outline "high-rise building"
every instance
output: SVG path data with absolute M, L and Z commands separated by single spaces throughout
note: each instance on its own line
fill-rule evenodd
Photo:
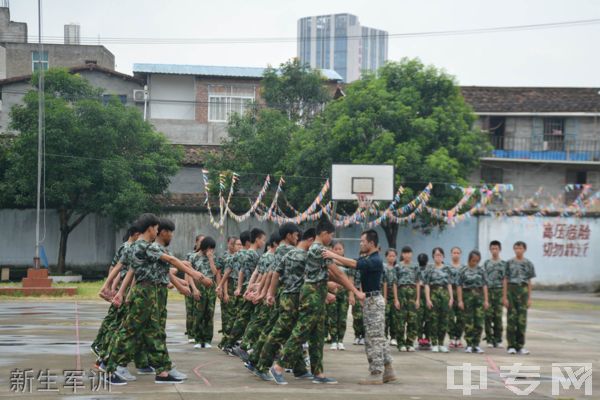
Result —
M 344 13 L 342 14 L 322 15 L 302 18 L 298 20 L 298 43 L 297 54 L 300 61 L 311 66 L 311 68 L 332 69 L 343 77 L 345 82 L 350 82 L 359 79 L 362 71 L 375 71 L 387 61 L 388 43 L 388 35 L 386 31 L 361 26 L 357 16 L 350 14 Z
M 68 25 L 64 25 L 64 44 L 71 44 L 80 45 L 80 25 L 76 24 L 66 24 Z

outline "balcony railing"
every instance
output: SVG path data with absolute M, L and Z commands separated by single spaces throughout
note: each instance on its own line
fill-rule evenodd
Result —
M 534 138 L 516 138 L 500 136 L 490 136 L 490 141 L 494 149 L 491 156 L 495 158 L 526 159 L 533 160 L 564 161 L 600 161 L 600 140 L 578 140 L 563 136 L 551 135 L 547 135 L 538 139 Z

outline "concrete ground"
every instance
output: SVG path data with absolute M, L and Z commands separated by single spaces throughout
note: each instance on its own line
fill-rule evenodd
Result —
M 79 389 L 75 397 L 72 389 L 64 388 L 63 370 L 90 370 L 95 359 L 88 348 L 109 305 L 100 301 L 39 300 L 31 299 L 0 301 L 0 397 L 14 399 L 36 398 L 129 399 L 191 399 L 195 398 L 236 399 L 346 399 L 442 399 L 463 397 L 463 390 L 447 390 L 447 367 L 470 363 L 475 367 L 487 367 L 487 390 L 473 390 L 470 397 L 497 399 L 516 397 L 509 389 L 500 375 L 501 367 L 521 363 L 527 366 L 540 366 L 540 385 L 527 398 L 555 398 L 552 394 L 552 363 L 593 363 L 593 368 L 600 368 L 600 351 L 597 344 L 600 337 L 600 299 L 590 294 L 576 294 L 539 292 L 536 296 L 545 307 L 530 309 L 527 343 L 531 356 L 510 356 L 502 349 L 487 349 L 484 355 L 466 354 L 460 351 L 443 354 L 427 352 L 403 353 L 393 350 L 394 364 L 400 380 L 395 384 L 365 387 L 355 383 L 368 372 L 364 346 L 351 345 L 353 337 L 350 318 L 345 342 L 347 350 L 342 352 L 325 349 L 325 372 L 338 380 L 340 384 L 325 386 L 295 381 L 288 375 L 289 386 L 280 386 L 260 381 L 247 372 L 239 360 L 225 355 L 215 347 L 219 337 L 215 337 L 213 350 L 194 350 L 184 337 L 185 314 L 183 301 L 174 301 L 169 304 L 168 333 L 169 352 L 178 369 L 190 376 L 186 382 L 178 385 L 158 385 L 153 383 L 153 377 L 144 375 L 126 386 L 113 387 L 111 392 L 105 391 L 91 392 L 89 380 L 84 381 L 86 389 Z M 11 372 L 15 369 L 33 369 L 32 393 L 15 393 L 10 390 Z M 592 396 L 584 397 L 584 385 L 579 389 L 560 389 L 559 398 L 600 398 L 600 379 L 595 371 Z M 39 392 L 38 371 L 47 369 L 59 376 L 56 386 L 60 392 Z M 473 372 L 472 385 L 478 386 L 479 372 Z M 520 379 L 515 387 L 523 390 L 529 385 Z M 219 329 L 220 315 L 217 307 L 215 331 Z M 462 383 L 462 373 L 457 373 L 455 383 Z M 557 301 L 556 311 L 547 305 Z

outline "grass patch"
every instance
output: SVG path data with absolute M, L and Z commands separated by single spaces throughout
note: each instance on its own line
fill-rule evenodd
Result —
M 593 304 L 582 302 L 563 300 L 533 299 L 533 303 L 532 308 L 535 309 L 551 311 L 553 310 L 568 311 L 600 311 L 600 304 Z

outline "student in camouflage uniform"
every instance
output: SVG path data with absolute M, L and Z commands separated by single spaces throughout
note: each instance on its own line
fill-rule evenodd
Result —
M 185 298 L 186 320 L 186 329 L 185 334 L 188 338 L 188 343 L 195 343 L 193 328 L 194 320 L 193 310 L 194 312 L 194 300 L 199 300 L 199 292 L 193 291 L 194 296 L 189 296 Z M 191 263 L 191 261 L 194 255 L 198 250 L 201 242 L 205 235 L 200 234 L 196 236 L 193 251 L 185 255 L 185 260 Z M 190 286 L 193 288 L 196 286 Z
M 451 262 L 450 266 L 453 274 L 452 280 L 454 303 L 450 309 L 449 320 L 449 329 L 448 334 L 450 338 L 449 348 L 462 348 L 463 346 L 461 339 L 463 335 L 465 322 L 464 317 L 464 313 L 458 306 L 457 288 L 458 286 L 457 280 L 460 273 L 461 269 L 465 267 L 461 262 L 462 250 L 458 247 L 453 247 L 451 250 Z
M 291 365 L 298 348 L 306 342 L 310 342 L 309 349 L 311 371 L 314 377 L 312 383 L 324 383 L 329 384 L 338 383 L 335 379 L 325 377 L 323 370 L 323 349 L 325 337 L 326 301 L 328 292 L 327 283 L 329 279 L 341 284 L 349 290 L 353 290 L 359 299 L 364 299 L 364 294 L 358 291 L 347 278 L 335 265 L 331 259 L 324 258 L 324 251 L 331 243 L 336 229 L 331 222 L 323 220 L 316 227 L 317 238 L 308 251 L 304 281 L 300 294 L 300 303 L 298 319 L 289 338 L 286 342 L 281 352 L 281 361 L 275 363 L 269 372 L 277 384 L 285 384 L 286 382 L 283 376 L 284 369 L 282 365 Z
M 530 352 L 524 348 L 527 319 L 527 310 L 531 306 L 532 280 L 536 275 L 534 266 L 531 261 L 524 257 L 527 247 L 526 243 L 518 241 L 512 246 L 516 256 L 507 262 L 505 277 L 503 284 L 503 303 L 507 310 L 507 331 L 508 353 L 513 354 L 527 355 Z
M 384 272 L 383 262 L 379 254 L 378 235 L 374 230 L 368 230 L 361 233 L 360 246 L 360 251 L 363 256 L 356 260 L 348 259 L 330 251 L 324 251 L 324 257 L 330 257 L 343 265 L 361 270 L 361 283 L 366 299 L 364 303 L 365 341 L 365 347 L 369 368 L 369 375 L 357 383 L 369 385 L 389 383 L 397 380 L 392 364 L 393 360 L 390 353 L 388 343 L 385 337 L 385 302 L 381 292 L 381 276 Z
M 431 334 L 432 352 L 440 352 L 447 353 L 448 349 L 444 345 L 444 339 L 448 330 L 448 317 L 449 309 L 454 302 L 452 288 L 453 270 L 449 266 L 444 264 L 444 252 L 442 248 L 436 247 L 432 252 L 434 263 L 427 268 L 424 275 L 425 293 L 427 306 L 431 312 Z
M 385 325 L 385 334 L 390 340 L 390 346 L 398 346 L 397 339 L 399 335 L 399 317 L 398 310 L 394 304 L 394 296 L 396 284 L 397 270 L 397 250 L 389 248 L 385 253 L 386 262 L 382 279 L 383 296 L 386 302 Z
M 225 336 L 221 343 L 223 349 L 227 350 L 228 353 L 232 353 L 237 341 L 241 340 L 247 325 L 251 318 L 254 307 L 254 303 L 244 297 L 252 276 L 258 264 L 260 257 L 257 252 L 258 249 L 263 248 L 266 242 L 266 236 L 265 232 L 258 228 L 251 229 L 250 248 L 243 252 L 238 253 L 234 265 L 237 263 L 239 266 L 237 285 L 234 295 L 238 298 L 237 303 L 238 312 L 230 333 Z
M 143 343 L 148 352 L 149 361 L 156 371 L 155 383 L 178 383 L 183 381 L 169 374 L 172 367 L 166 346 L 166 337 L 161 316 L 164 307 L 160 299 L 165 298 L 168 284 L 170 279 L 170 265 L 190 275 L 195 279 L 210 284 L 209 280 L 190 266 L 165 252 L 164 245 L 160 243 L 156 244 L 152 243 L 157 236 L 160 222 L 157 217 L 152 214 L 143 214 L 137 222 L 142 233 L 138 241 L 131 245 L 131 252 L 127 252 L 132 258 L 125 262 L 130 268 L 119 291 L 113 298 L 113 304 L 120 306 L 123 302 L 124 291 L 134 277 L 136 284 L 128 293 L 129 305 L 128 312 L 111 346 L 106 364 L 107 378 L 114 385 L 122 385 L 127 383 L 114 373 L 118 366 L 126 364 L 132 359 L 136 350 L 136 344 Z M 169 242 L 173 232 L 164 228 L 165 236 Z
M 285 223 L 279 227 L 279 234 L 281 241 L 274 254 L 274 261 L 271 265 L 267 273 L 263 287 L 268 289 L 273 285 L 277 285 L 281 280 L 280 278 L 275 279 L 274 275 L 275 268 L 277 268 L 287 254 L 294 249 L 297 244 L 299 239 L 300 231 L 297 225 L 293 223 Z M 279 301 L 282 291 L 282 285 L 279 285 L 275 293 L 275 297 L 266 297 L 266 303 L 269 308 L 269 316 L 264 328 L 255 344 L 252 347 L 252 351 L 245 366 L 251 370 L 258 364 L 261 353 L 271 331 L 278 319 L 279 311 Z M 269 378 L 264 374 L 263 378 Z
M 203 286 L 199 287 L 200 294 L 199 299 L 194 302 L 194 321 L 193 330 L 195 342 L 194 348 L 211 348 L 211 344 L 214 330 L 213 325 L 216 297 L 215 286 L 220 282 L 220 272 L 217 268 L 214 259 L 214 251 L 216 247 L 216 242 L 212 237 L 208 236 L 201 241 L 198 251 L 191 259 L 191 263 L 194 268 L 212 281 L 212 285 L 207 287 Z M 196 285 L 193 281 L 189 285 Z
M 334 302 L 327 305 L 328 319 L 328 325 L 329 335 L 331 339 L 331 345 L 330 350 L 346 350 L 343 342 L 347 326 L 347 318 L 349 305 L 354 305 L 355 301 L 354 294 L 341 287 L 339 287 L 336 293 L 336 298 Z M 335 242 L 332 247 L 335 252 L 342 256 L 344 255 L 344 246 L 342 242 Z M 351 274 L 348 268 L 338 266 L 338 268 L 350 278 Z
M 412 249 L 408 246 L 404 246 L 401 251 L 401 260 L 396 269 L 396 274 L 393 301 L 394 310 L 397 310 L 398 320 L 398 327 L 397 342 L 400 351 L 414 352 L 414 341 L 417 335 L 417 311 L 420 307 L 420 299 L 419 278 L 420 272 L 418 266 L 412 263 Z
M 502 301 L 503 282 L 506 270 L 506 262 L 500 258 L 501 244 L 499 241 L 492 241 L 489 247 L 492 258 L 485 261 L 483 266 L 486 271 L 489 297 L 489 307 L 485 312 L 485 334 L 488 347 L 502 347 L 503 322 L 502 321 L 503 308 Z
M 417 329 L 418 345 L 420 350 L 429 350 L 431 347 L 430 337 L 431 339 L 431 313 L 427 306 L 426 301 L 424 281 L 425 273 L 428 266 L 429 259 L 427 254 L 421 253 L 417 256 L 418 266 L 419 292 L 420 299 L 420 303 L 417 314 Z
M 460 309 L 464 311 L 465 325 L 465 339 L 467 343 L 466 353 L 485 353 L 479 346 L 484 321 L 484 311 L 489 308 L 488 299 L 487 276 L 485 269 L 479 265 L 481 258 L 479 251 L 474 250 L 469 253 L 468 260 L 468 267 L 461 269 L 458 277 L 457 284 L 458 304 Z
M 241 240 L 234 236 L 228 237 L 227 248 L 227 252 L 217 259 L 217 265 L 221 272 L 222 280 L 215 290 L 221 306 L 221 314 L 222 326 L 219 332 L 224 335 L 230 332 L 232 324 L 235 320 L 235 308 L 233 303 L 234 295 L 234 288 L 229 278 L 225 280 L 225 271 L 231 263 L 235 254 L 242 249 Z

